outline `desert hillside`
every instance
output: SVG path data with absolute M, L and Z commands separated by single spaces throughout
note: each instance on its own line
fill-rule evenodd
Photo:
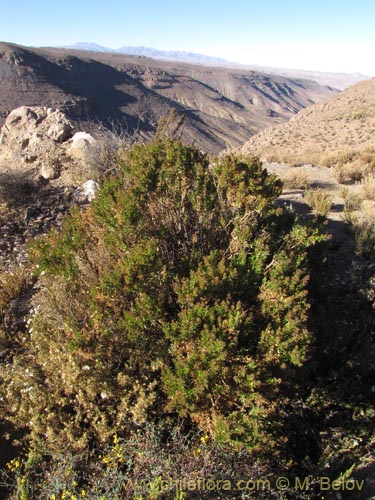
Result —
M 242 149 L 245 152 L 253 152 L 268 160 L 292 163 L 312 163 L 321 165 L 332 166 L 346 163 L 353 160 L 360 160 L 360 156 L 375 150 L 375 78 L 361 82 L 326 100 L 301 111 L 287 123 L 264 130 L 251 138 Z
M 22 106 L 47 106 L 63 108 L 77 122 L 82 122 L 85 129 L 103 124 L 107 127 L 116 127 L 130 135 L 136 132 L 143 137 L 149 137 L 154 132 L 159 118 L 168 115 L 172 109 L 186 116 L 183 139 L 209 152 L 216 152 L 229 147 L 239 147 L 253 134 L 268 126 L 281 123 L 289 119 L 300 110 L 337 92 L 331 88 L 307 80 L 293 79 L 250 71 L 198 66 L 174 62 L 158 61 L 144 57 L 61 49 L 33 49 L 5 43 L 0 43 L 0 126 L 12 109 Z

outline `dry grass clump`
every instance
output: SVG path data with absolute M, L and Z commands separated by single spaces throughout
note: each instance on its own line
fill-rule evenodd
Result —
M 361 152 L 358 157 L 363 163 L 367 165 L 367 169 L 370 171 L 374 171 L 375 169 L 375 152 L 374 148 L 370 148 Z
M 367 174 L 362 181 L 361 187 L 362 195 L 363 199 L 370 200 L 375 200 L 375 179 L 374 175 L 370 174 Z
M 333 198 L 331 194 L 326 191 L 322 189 L 311 189 L 306 191 L 305 198 L 308 204 L 315 211 L 317 215 L 323 216 L 327 216 L 332 206 Z
M 0 316 L 4 311 L 6 306 L 14 299 L 19 296 L 28 289 L 32 279 L 31 273 L 29 268 L 22 266 L 15 266 L 9 270 L 0 270 Z
M 350 226 L 356 241 L 357 253 L 367 258 L 368 258 L 374 254 L 375 246 L 375 200 L 370 200 L 364 199 L 362 193 L 354 193 L 346 199 L 344 210 L 344 221 Z
M 320 164 L 329 168 L 333 168 L 347 164 L 351 162 L 356 158 L 357 154 L 354 150 L 346 148 L 341 148 L 339 149 L 332 149 L 322 154 L 320 160 Z
M 284 187 L 291 189 L 306 189 L 310 187 L 312 183 L 311 176 L 304 170 L 299 169 L 295 168 L 296 169 L 289 170 L 282 179 Z
M 344 210 L 353 211 L 355 211 L 360 210 L 363 199 L 360 193 L 351 193 L 346 197 L 345 202 Z
M 356 182 L 360 182 L 366 174 L 367 169 L 365 165 L 357 160 L 355 162 L 338 165 L 333 169 L 334 175 L 337 181 L 341 184 L 352 184 Z
M 373 254 L 375 247 L 375 232 L 374 213 L 366 215 L 367 217 L 362 214 L 362 216 L 355 219 L 354 220 L 353 228 L 355 236 L 358 254 L 359 254 L 365 257 L 369 257 Z

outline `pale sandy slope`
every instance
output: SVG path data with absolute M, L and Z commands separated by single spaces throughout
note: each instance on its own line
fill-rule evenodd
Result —
M 366 151 L 375 151 L 375 79 L 371 79 L 359 83 L 350 87 L 339 94 L 301 111 L 288 122 L 278 126 L 265 129 L 251 138 L 242 148 L 242 152 L 255 154 L 268 161 L 276 161 L 294 164 L 307 163 L 330 166 L 339 160 L 346 161 L 346 157 Z

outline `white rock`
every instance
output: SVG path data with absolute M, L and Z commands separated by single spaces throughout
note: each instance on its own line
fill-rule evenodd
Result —
M 72 146 L 76 147 L 80 147 L 82 145 L 92 145 L 96 144 L 96 141 L 92 135 L 88 133 L 84 132 L 80 131 L 82 132 L 76 132 L 73 136 L 71 140 Z
M 76 190 L 74 194 L 74 198 L 79 202 L 91 201 L 95 199 L 96 193 L 99 187 L 98 183 L 93 180 L 89 180 L 86 182 Z
M 91 134 L 84 132 L 76 132 L 70 141 L 70 146 L 68 150 L 69 154 L 74 157 L 80 157 L 84 158 L 87 152 L 94 148 L 97 142 Z
M 59 178 L 59 173 L 57 168 L 55 166 L 51 165 L 42 165 L 42 166 L 39 173 L 41 177 L 47 180 Z

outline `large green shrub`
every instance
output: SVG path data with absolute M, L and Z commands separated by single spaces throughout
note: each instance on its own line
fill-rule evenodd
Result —
M 103 183 L 98 197 L 87 210 L 74 212 L 65 222 L 61 233 L 53 231 L 34 247 L 33 259 L 40 273 L 40 290 L 34 299 L 35 307 L 27 338 L 11 364 L 3 368 L 3 412 L 13 421 L 28 428 L 34 446 L 43 443 L 51 450 L 69 447 L 84 448 L 88 443 L 108 441 L 114 433 L 124 436 L 136 425 L 151 419 L 184 417 L 219 441 L 254 446 L 276 434 L 272 419 L 283 387 L 293 381 L 294 373 L 308 358 L 312 335 L 308 327 L 308 271 L 307 250 L 320 239 L 316 231 L 274 205 L 282 184 L 264 170 L 257 159 L 226 156 L 210 161 L 205 154 L 174 141 L 158 139 L 147 145 L 138 145 L 124 154 L 119 175 Z

